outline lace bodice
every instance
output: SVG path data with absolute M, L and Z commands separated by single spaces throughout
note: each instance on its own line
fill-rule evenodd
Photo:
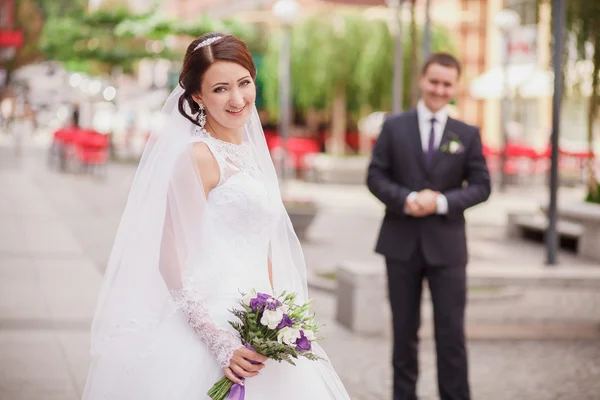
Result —
M 220 166 L 220 179 L 218 185 L 208 193 L 206 218 L 212 221 L 211 228 L 213 237 L 227 238 L 227 242 L 236 244 L 231 253 L 227 254 L 228 259 L 239 258 L 244 259 L 244 264 L 266 262 L 266 255 L 270 234 L 277 211 L 266 187 L 262 175 L 254 159 L 251 146 L 247 143 L 237 144 L 226 142 L 207 136 L 201 140 L 208 145 Z
M 253 177 L 258 177 L 259 170 L 253 157 L 251 147 L 246 143 L 238 144 L 222 141 L 206 135 L 203 140 L 211 149 L 219 164 L 221 175 L 219 184 L 221 184 L 230 177 L 237 172 L 243 172 Z

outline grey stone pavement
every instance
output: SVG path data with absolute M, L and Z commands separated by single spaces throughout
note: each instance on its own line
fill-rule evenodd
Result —
M 83 175 L 64 175 L 46 170 L 44 156 L 39 150 L 25 149 L 21 157 L 14 157 L 9 149 L 0 145 L 0 343 L 0 400 L 66 400 L 80 398 L 88 366 L 89 329 L 100 283 L 134 170 L 131 165 L 109 165 L 104 179 Z M 481 276 L 495 278 L 510 277 L 515 282 L 524 277 L 559 277 L 554 285 L 516 285 L 506 288 L 501 296 L 487 296 L 485 290 L 472 289 L 467 315 L 471 385 L 474 399 L 505 400 L 600 399 L 600 289 L 561 285 L 570 275 L 596 280 L 600 267 L 561 251 L 560 267 L 550 270 L 543 265 L 544 251 L 542 246 L 504 237 L 504 224 L 507 210 L 535 210 L 546 196 L 543 190 L 531 189 L 493 195 L 488 203 L 470 211 L 468 216 L 471 259 L 469 274 L 473 283 Z M 292 181 L 286 189 L 291 193 L 316 199 L 322 208 L 303 246 L 310 272 L 315 275 L 333 271 L 344 260 L 357 260 L 381 269 L 382 261 L 372 250 L 383 209 L 363 187 L 307 184 Z M 323 345 L 354 400 L 391 399 L 390 330 L 379 336 L 367 337 L 354 334 L 335 321 L 336 297 L 320 290 L 310 290 L 318 320 L 325 324 Z M 431 309 L 426 295 L 423 304 L 423 327 L 421 333 L 419 394 L 422 399 L 437 399 L 434 343 L 431 334 Z M 582 196 L 578 189 L 564 189 L 561 194 L 565 200 Z

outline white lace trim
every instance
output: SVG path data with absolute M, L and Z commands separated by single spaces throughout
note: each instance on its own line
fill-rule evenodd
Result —
M 217 361 L 222 368 L 228 367 L 235 352 L 239 348 L 243 347 L 239 336 L 234 332 L 219 328 L 212 319 L 205 305 L 201 301 L 191 298 L 185 289 L 180 289 L 176 290 L 171 290 L 172 297 L 177 307 L 185 314 L 188 319 L 188 324 L 206 345 Z
M 253 177 L 257 177 L 259 173 L 258 165 L 254 159 L 251 146 L 247 143 L 237 144 L 220 140 L 209 135 L 207 135 L 207 143 L 214 149 L 222 171 L 226 170 L 227 167 L 236 169 L 240 172 L 244 172 Z M 222 173 L 220 181 L 222 181 L 229 175 Z M 221 165 L 223 162 L 227 165 Z

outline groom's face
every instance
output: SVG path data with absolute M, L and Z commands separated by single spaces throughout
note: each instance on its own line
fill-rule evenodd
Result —
M 444 66 L 440 64 L 435 63 L 430 65 L 424 73 L 419 77 L 419 86 L 421 90 L 423 100 L 428 109 L 434 113 L 448 104 L 455 96 L 459 75 L 457 68 Z

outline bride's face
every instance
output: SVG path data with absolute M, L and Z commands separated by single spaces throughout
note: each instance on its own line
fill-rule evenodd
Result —
M 218 61 L 211 65 L 205 73 L 202 82 L 200 96 L 194 96 L 196 102 L 205 106 L 207 113 L 207 128 L 219 131 L 225 129 L 241 129 L 251 113 L 256 96 L 256 90 L 254 82 L 248 70 L 239 64 L 232 62 Z

